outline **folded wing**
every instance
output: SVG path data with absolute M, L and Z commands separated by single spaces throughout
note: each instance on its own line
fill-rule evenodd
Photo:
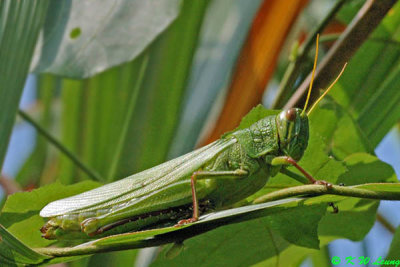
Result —
M 69 214 L 109 208 L 127 202 L 134 202 L 144 197 L 151 192 L 158 190 L 173 183 L 184 179 L 200 168 L 206 163 L 218 155 L 218 153 L 237 141 L 234 137 L 227 139 L 220 139 L 210 144 L 182 156 L 120 180 L 89 191 L 70 197 L 51 202 L 41 210 L 40 216 L 45 217 L 52 217 L 65 214 Z

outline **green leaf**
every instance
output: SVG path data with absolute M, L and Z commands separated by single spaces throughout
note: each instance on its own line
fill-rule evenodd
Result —
M 262 267 L 265 266 L 301 266 L 306 257 L 320 252 L 319 250 L 311 249 L 303 247 L 293 246 L 286 244 L 286 246 L 281 245 L 279 250 L 276 252 L 280 252 L 274 257 L 270 257 L 265 260 L 258 263 L 252 266 Z M 321 238 L 321 245 L 325 245 L 329 243 L 332 239 Z M 317 266 L 325 266 L 323 265 L 314 265 Z M 331 266 L 329 263 L 327 266 Z
M 138 96 L 139 100 L 135 108 L 128 131 L 128 139 L 123 148 L 115 177 L 124 177 L 136 172 L 140 171 L 161 163 L 165 161 L 179 120 L 181 105 L 186 87 L 189 71 L 196 48 L 199 32 L 208 1 L 185 1 L 182 7 L 182 12 L 167 31 L 149 48 L 149 62 L 141 89 Z
M 250 266 L 266 258 L 271 258 L 289 246 L 288 242 L 284 240 L 281 236 L 269 228 L 262 219 L 257 219 L 248 223 L 231 225 L 214 230 L 193 239 L 187 240 L 184 244 L 184 248 L 180 255 L 171 260 L 165 258 L 165 254 L 169 248 L 163 250 L 161 254 L 151 266 Z
M 398 262 L 399 262 L 400 258 L 400 227 L 397 228 L 392 240 L 389 251 L 386 257 L 386 260 L 395 260 Z M 397 262 L 396 264 L 399 265 Z M 395 265 L 394 263 L 393 265 Z
M 360 0 L 362 1 L 346 1 L 346 2 L 340 10 L 336 17 L 341 21 L 346 24 L 349 24 L 353 18 L 365 3 L 365 0 Z
M 37 264 L 41 262 L 46 259 L 50 258 L 49 256 L 43 255 L 36 252 L 31 249 L 19 240 L 15 236 L 8 232 L 4 226 L 0 224 L 0 265 L 7 265 L 24 264 L 22 265 L 31 264 Z
M 329 236 L 344 237 L 355 241 L 362 240 L 372 227 L 376 219 L 376 212 L 379 205 L 377 201 L 362 199 L 354 199 L 350 198 L 338 203 L 339 214 L 328 214 L 321 220 L 319 231 L 321 235 Z M 390 184 L 392 182 L 398 182 L 393 170 L 390 166 L 371 155 L 364 153 L 356 153 L 343 160 L 348 171 L 340 176 L 337 182 L 343 183 L 347 186 L 361 184 L 360 188 L 367 188 L 371 190 L 386 190 L 384 191 L 396 190 L 394 184 Z M 388 182 L 389 184 L 384 184 L 372 186 L 362 185 L 366 183 L 381 183 Z
M 179 17 L 163 35 L 137 59 L 130 63 L 108 71 L 90 79 L 80 82 L 67 80 L 63 82 L 63 126 L 62 141 L 94 169 L 111 181 L 131 174 L 165 161 L 171 140 L 178 121 L 178 115 L 184 92 L 188 72 L 196 45 L 197 35 L 208 1 L 200 1 L 195 5 L 187 4 L 183 5 L 183 11 Z M 78 179 L 76 166 L 72 165 L 68 158 L 62 157 L 59 177 L 66 183 L 70 183 Z M 145 72 L 143 83 L 137 85 L 143 61 L 148 58 L 149 62 Z M 183 44 L 180 49 L 175 49 L 176 43 Z
M 281 111 L 279 110 L 269 110 L 265 108 L 261 105 L 257 105 L 257 106 L 253 108 L 250 112 L 243 117 L 239 125 L 234 131 L 240 130 L 246 128 L 250 126 L 254 123 L 263 118 L 272 115 L 276 115 Z
M 134 266 L 135 260 L 138 253 L 138 250 L 127 250 L 125 251 L 120 251 L 109 253 L 105 253 L 97 254 L 87 259 L 84 260 L 88 260 L 81 265 L 88 266 L 125 266 L 130 265 Z M 74 264 L 79 265 L 79 261 Z M 54 258 L 55 261 L 58 258 Z
M 147 61 L 147 54 L 143 54 L 137 58 L 132 62 L 110 70 L 87 80 L 81 82 L 81 89 L 84 93 L 81 95 L 83 103 L 83 110 L 84 116 L 74 117 L 70 123 L 65 122 L 65 129 L 73 128 L 73 132 L 82 142 L 80 146 L 75 148 L 75 152 L 82 155 L 82 159 L 86 161 L 91 167 L 99 172 L 105 179 L 108 178 L 116 179 L 115 172 L 116 165 L 120 161 L 121 155 L 120 147 L 130 141 L 130 136 L 126 134 L 124 126 L 127 119 L 130 123 L 131 116 L 134 112 L 135 104 L 139 101 L 138 97 L 139 87 L 142 81 L 141 74 L 142 65 Z M 69 95 L 64 101 L 75 101 Z M 68 107 L 65 107 L 66 116 L 72 116 L 68 112 Z M 85 127 L 81 127 L 79 121 L 84 121 Z
M 260 219 L 256 219 L 268 215 L 272 216 L 287 212 L 293 211 L 300 207 L 307 208 L 314 213 L 319 213 L 321 217 L 325 213 L 325 209 L 319 208 L 313 209 L 321 205 L 306 201 L 302 199 L 286 199 L 267 203 L 254 205 L 203 215 L 200 219 L 200 221 L 180 227 L 168 227 L 144 231 L 116 235 L 103 238 L 80 245 L 76 247 L 68 248 L 76 254 L 80 250 L 85 251 L 89 248 L 88 254 L 93 253 L 93 248 L 103 250 L 110 247 L 114 250 L 117 248 L 135 248 L 148 246 L 152 246 L 165 243 L 174 240 L 186 239 L 192 236 L 211 230 L 228 223 L 235 223 L 250 220 L 250 224 L 260 225 L 269 223 L 269 218 L 267 217 Z M 310 224 L 309 220 L 298 222 L 307 229 L 316 228 L 315 224 Z M 241 229 L 251 229 L 248 225 L 244 226 L 241 224 L 234 224 Z M 50 253 L 52 249 L 43 249 L 39 251 Z M 259 228 L 258 226 L 257 231 L 265 232 L 265 227 Z M 224 227 L 218 229 L 227 229 Z M 232 231 L 235 233 L 238 231 Z M 202 238 L 202 234 L 199 238 Z
M 360 128 L 365 134 L 372 146 L 375 147 L 400 118 L 400 84 L 399 80 L 400 74 L 400 48 L 399 43 L 400 37 L 399 33 L 400 21 L 400 3 L 397 3 L 366 42 L 362 46 L 348 64 L 348 67 L 331 93 L 335 100 L 348 110 L 357 122 Z
M 377 208 L 369 200 L 364 203 L 357 203 L 349 208 L 348 197 L 323 195 L 319 197 L 307 198 L 287 199 L 260 204 L 247 206 L 203 215 L 198 222 L 178 227 L 167 227 L 131 233 L 120 234 L 102 238 L 75 247 L 63 249 L 63 253 L 70 251 L 74 254 L 67 254 L 63 256 L 91 254 L 98 250 L 100 251 L 143 247 L 159 245 L 174 241 L 184 240 L 208 231 L 212 231 L 189 240 L 184 244 L 190 244 L 191 252 L 185 251 L 189 258 L 198 259 L 197 253 L 204 250 L 197 250 L 195 246 L 206 247 L 204 242 L 215 244 L 219 244 L 227 238 L 226 234 L 219 236 L 220 233 L 229 233 L 233 235 L 218 253 L 228 248 L 240 249 L 244 252 L 253 247 L 251 244 L 259 245 L 256 237 L 264 237 L 266 230 L 269 235 L 281 236 L 291 243 L 303 246 L 315 248 L 318 244 L 316 233 L 319 221 L 325 213 L 325 203 L 333 201 L 339 201 L 339 208 L 344 217 L 352 218 L 351 222 L 341 219 L 345 224 L 334 224 L 332 228 L 336 233 L 328 232 L 329 236 L 346 235 L 349 239 L 348 232 L 357 233 L 359 229 L 350 227 L 355 226 L 360 227 L 357 214 L 348 214 L 347 209 L 362 213 Z M 0 221 L 10 222 L 10 210 L 17 214 L 26 214 L 39 209 L 44 205 L 42 199 L 37 195 L 46 196 L 50 201 L 88 188 L 81 188 L 88 185 L 92 187 L 93 183 L 82 183 L 77 186 L 62 187 L 58 184 L 45 187 L 29 193 L 20 193 L 10 197 L 3 211 Z M 361 185 L 356 187 L 383 192 L 395 192 L 400 193 L 400 184 L 386 184 L 371 184 Z M 319 234 L 325 235 L 324 231 L 333 218 L 326 219 L 326 215 L 319 224 Z M 31 232 L 22 234 L 23 241 L 39 245 L 28 238 Z M 12 228 L 17 224 L 20 228 L 23 222 L 14 223 L 9 229 L 14 229 L 16 235 L 20 234 L 21 229 Z M 244 229 L 252 229 L 247 239 L 243 239 Z M 53 248 L 43 249 L 37 251 L 51 255 Z M 31 231 L 34 224 L 30 223 L 23 226 Z M 20 202 L 35 203 L 32 207 L 27 207 Z M 367 213 L 360 220 L 365 223 L 368 219 Z M 245 264 L 255 263 L 253 259 L 246 259 Z M 275 249 L 269 257 L 274 257 L 279 251 Z M 259 261 L 266 259 L 266 255 L 256 257 Z M 289 248 L 289 244 L 285 240 L 283 249 Z M 235 260 L 240 260 L 241 257 L 239 253 Z M 67 257 L 65 261 L 75 259 Z M 220 228 L 219 227 L 227 224 L 231 225 Z M 269 244 L 266 246 L 276 246 L 276 244 Z M 59 191 L 65 194 L 60 197 Z M 57 263 L 64 260 L 58 258 Z M 60 189 L 57 194 L 54 189 Z M 3 216 L 9 217 L 4 221 Z M 348 204 L 345 208 L 342 203 Z M 303 231 L 293 232 L 297 229 Z M 275 238 L 283 240 L 280 236 Z M 328 223 L 323 221 L 328 219 Z
M 322 218 L 319 224 L 318 229 L 319 238 L 330 241 L 334 238 L 348 238 L 354 240 L 362 240 L 374 224 L 376 216 L 376 212 L 379 202 L 372 200 L 349 198 L 338 196 L 325 195 L 318 197 L 310 198 L 309 201 L 315 204 L 320 203 L 335 202 L 339 209 L 339 214 L 333 214 L 329 212 Z M 364 183 L 373 182 L 397 182 L 392 168 L 387 164 L 380 161 L 374 156 L 364 153 L 356 153 L 346 158 L 342 167 L 338 166 L 335 167 L 336 163 L 328 163 L 315 174 L 323 173 L 323 169 L 327 168 L 327 174 L 333 174 L 336 172 L 336 183 L 342 182 L 346 185 L 361 184 L 357 187 L 380 191 L 395 191 L 399 190 L 399 184 L 384 183 L 386 184 L 363 185 Z M 261 195 L 267 192 L 274 191 L 290 184 L 290 179 L 278 176 L 271 179 L 264 190 L 251 197 L 252 199 Z M 292 259 L 300 261 L 302 255 L 304 256 L 310 254 L 310 251 L 300 249 L 298 258 Z M 290 236 L 291 227 L 285 235 Z M 273 262 L 279 259 L 274 258 L 267 262 Z M 303 214 L 303 216 L 310 216 L 312 219 L 312 214 Z M 275 181 L 278 179 L 288 179 L 285 181 Z M 296 222 L 299 215 L 292 218 Z M 292 229 L 298 229 L 298 226 L 292 226 Z M 318 158 L 313 163 L 320 162 Z M 343 169 L 337 173 L 337 168 Z M 322 242 L 321 245 L 327 244 L 327 242 Z M 295 264 L 289 261 L 289 265 Z M 332 164 L 332 168 L 327 166 Z M 293 250 L 288 247 L 288 251 Z M 282 229 L 286 229 L 283 225 Z M 287 258 L 284 262 L 288 262 Z M 323 179 L 323 176 L 318 177 Z M 283 237 L 284 235 L 280 232 Z
M 353 185 L 369 183 L 390 182 L 395 183 L 399 182 L 397 178 L 392 167 L 388 164 L 380 160 L 376 157 L 366 153 L 355 153 L 345 158 L 344 162 L 348 170 L 348 171 L 339 177 L 338 182 L 347 185 Z
M 154 229 L 140 231 L 129 233 L 123 233 L 97 239 L 86 243 L 88 246 L 95 245 L 101 247 L 107 247 L 119 245 L 142 247 L 150 237 L 156 237 L 171 232 L 184 232 L 183 229 L 193 227 L 201 232 L 214 228 L 219 225 L 214 223 L 220 221 L 226 224 L 226 218 L 234 219 L 237 218 L 246 220 L 250 218 L 263 216 L 263 214 L 267 214 L 279 212 L 290 207 L 297 206 L 299 201 L 301 202 L 301 199 L 287 199 L 263 204 L 258 206 L 252 206 L 218 212 L 203 215 L 199 221 L 191 224 L 187 224 L 180 227 L 170 226 Z M 85 247 L 85 243 L 78 246 L 81 247 Z M 280 204 L 284 207 L 279 208 Z M 182 234 L 187 236 L 187 233 Z M 269 208 L 272 210 L 265 210 Z
M 321 221 L 319 227 L 319 234 L 324 236 L 340 238 L 346 238 L 354 241 L 358 241 L 362 240 L 372 227 L 375 221 L 377 209 L 379 205 L 379 201 L 352 199 L 346 199 L 337 203 L 339 210 L 338 214 L 328 213 Z
M 269 227 L 277 232 L 286 240 L 292 244 L 310 248 L 319 249 L 319 240 L 317 230 L 319 221 L 320 221 L 326 210 L 326 204 L 324 203 L 308 207 L 306 206 L 300 206 L 283 212 L 278 215 L 268 217 L 268 223 Z
M 199 221 L 191 224 L 184 225 L 180 227 L 175 226 L 122 234 L 106 237 L 87 243 L 91 245 L 102 246 L 129 245 L 134 247 L 136 246 L 140 247 L 144 245 L 143 241 L 154 242 L 156 245 L 157 238 L 161 239 L 170 240 L 172 236 L 174 240 L 179 240 L 181 235 L 184 239 L 215 228 L 228 223 L 245 221 L 269 215 L 274 217 L 271 220 L 267 219 L 267 223 L 269 223 L 275 228 L 279 228 L 279 224 L 280 218 L 274 214 L 278 215 L 287 213 L 287 216 L 293 215 L 293 218 L 299 214 L 297 209 L 303 211 L 307 210 L 313 214 L 319 214 L 320 218 L 325 212 L 325 206 L 320 203 L 310 203 L 301 199 L 286 199 L 257 205 L 248 206 L 227 210 L 212 213 L 201 216 Z M 315 229 L 309 229 L 309 227 L 315 227 L 319 220 L 309 223 L 316 219 L 314 217 L 309 220 L 305 220 L 304 223 L 300 222 L 304 227 L 306 234 L 312 235 L 312 238 L 305 240 L 299 240 L 300 233 L 295 236 L 291 236 L 287 235 L 287 238 L 297 242 L 315 246 L 318 240 Z M 149 237 L 155 237 L 155 240 L 148 240 Z M 164 235 L 173 231 L 173 235 Z M 312 208 L 307 206 L 312 205 Z M 83 244 L 81 247 L 86 246 Z
M 81 125 L 76 123 L 76 122 L 82 118 L 82 114 L 84 110 L 84 104 L 83 100 L 85 91 L 83 90 L 85 85 L 78 81 L 64 79 L 62 82 L 62 89 L 63 109 L 61 114 L 63 123 L 61 131 L 61 139 L 64 146 L 72 152 L 76 152 L 80 150 L 83 141 L 80 135 L 80 131 Z M 59 172 L 58 179 L 64 184 L 70 184 L 78 181 L 77 176 L 77 166 L 66 156 L 62 154 L 59 160 Z
M 63 198 L 83 192 L 98 186 L 100 184 L 86 180 L 85 182 L 75 184 L 70 186 L 66 186 L 56 183 L 36 189 L 31 192 L 16 193 L 8 197 L 6 202 L 0 214 L 0 223 L 4 226 L 14 235 L 29 246 L 45 246 L 55 241 L 49 241 L 42 238 L 39 230 L 44 224 L 45 220 L 39 216 L 39 213 L 42 208 L 50 202 L 58 199 Z
M 313 253 L 311 253 L 311 258 L 313 266 L 324 267 L 330 267 L 331 265 L 331 261 L 329 253 L 329 250 L 327 246 L 325 246 L 320 249 L 320 250 Z
M 96 1 L 96 5 L 89 4 L 83 1 L 68 1 L 61 3 L 51 2 L 44 27 L 43 34 L 36 48 L 35 55 L 31 70 L 35 72 L 49 72 L 67 77 L 80 78 L 88 77 L 112 67 L 132 60 L 148 47 L 150 43 L 166 29 L 175 19 L 180 12 L 181 0 L 166 0 L 154 1 L 128 0 L 113 2 L 101 0 L 103 1 Z
M 39 1 L 35 0 L 31 1 L 21 1 L 5 0 L 0 3 L 0 70 L 0 104 L 1 108 L 0 117 L 0 167 L 2 165 L 7 148 L 9 139 L 17 112 L 19 102 L 27 75 L 35 44 L 44 20 L 49 1 Z
M 184 242 L 185 249 L 175 258 L 166 260 L 161 254 L 152 266 L 173 266 L 185 264 L 204 266 L 221 263 L 231 266 L 248 266 L 259 262 L 260 266 L 268 266 L 279 261 L 279 266 L 292 266 L 298 264 L 308 255 L 314 251 L 304 247 L 299 247 L 289 243 L 288 239 L 296 240 L 300 233 L 292 237 L 290 235 L 296 229 L 317 229 L 321 236 L 321 245 L 325 245 L 334 239 L 332 235 L 337 238 L 342 234 L 347 237 L 351 231 L 366 233 L 365 229 L 370 228 L 370 211 L 377 207 L 368 200 L 366 204 L 360 203 L 351 207 L 347 201 L 352 199 L 348 197 L 324 195 L 324 196 L 309 198 L 300 202 L 288 199 L 284 201 L 290 201 L 275 207 L 271 206 L 258 213 L 254 210 L 261 206 L 253 205 L 224 211 L 214 215 L 221 217 L 223 213 L 241 217 L 237 219 L 241 221 L 252 218 L 253 220 L 221 227 L 190 239 Z M 298 216 L 298 211 L 300 207 L 309 209 L 307 213 L 302 215 L 303 220 L 313 208 L 332 201 L 339 201 L 339 214 L 327 214 L 320 223 L 312 217 L 301 221 Z M 400 192 L 400 184 L 375 184 L 356 186 L 360 188 L 381 191 L 393 191 Z M 343 218 L 346 223 L 336 225 L 332 224 L 329 236 L 323 236 L 329 220 L 343 213 Z M 284 222 L 300 225 L 288 227 L 277 222 L 270 223 L 273 218 L 280 218 L 286 211 L 292 221 L 288 219 Z M 249 214 L 238 215 L 241 210 L 251 213 Z M 355 213 L 348 213 L 348 208 L 355 209 Z M 272 212 L 281 206 L 281 210 L 276 213 Z M 169 248 L 164 248 L 163 254 L 167 252 Z M 256 218 L 261 214 L 266 217 Z M 361 226 L 366 222 L 367 226 Z M 352 237 L 358 237 L 357 233 Z M 205 222 L 199 221 L 200 225 Z M 362 228 L 360 232 L 357 227 Z M 297 202 L 297 206 L 292 206 Z M 264 204 L 273 204 L 274 202 Z M 336 227 L 336 233 L 333 232 Z
M 213 106 L 224 89 L 226 91 L 231 79 L 232 73 L 236 64 L 236 60 L 245 40 L 254 17 L 260 5 L 261 1 L 211 1 L 206 11 L 199 38 L 198 45 L 191 69 L 182 109 L 180 120 L 169 153 L 168 158 L 174 158 L 178 156 L 191 151 L 195 146 L 201 132 L 209 116 L 213 115 Z M 232 21 L 236 22 L 233 28 Z
M 324 99 L 310 116 L 310 129 L 311 135 L 318 135 L 324 143 L 323 146 L 325 153 L 332 154 L 335 158 L 343 160 L 347 156 L 353 153 L 360 152 L 365 152 L 373 154 L 373 149 L 365 135 L 351 116 L 343 107 L 328 96 Z

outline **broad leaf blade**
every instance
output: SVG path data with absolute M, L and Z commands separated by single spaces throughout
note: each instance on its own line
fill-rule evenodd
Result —
M 191 151 L 195 146 L 205 126 L 206 122 L 210 121 L 209 116 L 215 117 L 213 107 L 216 103 L 216 99 L 221 96 L 222 92 L 226 91 L 232 75 L 238 55 L 247 35 L 255 14 L 260 6 L 261 1 L 257 0 L 255 1 L 211 1 L 205 15 L 199 38 L 198 45 L 189 77 L 179 124 L 175 134 L 173 142 L 169 152 L 168 158 L 173 158 Z
M 82 119 L 82 113 L 84 113 L 85 107 L 84 102 L 85 90 L 85 83 L 79 81 L 64 79 L 62 82 L 62 93 L 63 107 L 61 116 L 63 124 L 61 126 L 61 140 L 63 145 L 68 149 L 74 153 L 76 153 L 81 149 L 83 141 L 81 137 L 81 133 L 82 129 L 81 125 L 76 122 Z M 70 184 L 78 181 L 77 171 L 78 169 L 76 165 L 69 158 L 63 154 L 60 155 L 58 166 L 58 180 L 65 184 Z
M 400 24 L 400 3 L 397 3 L 367 41 L 363 45 L 349 63 L 348 67 L 339 81 L 337 86 L 332 89 L 332 94 L 337 102 L 346 108 L 356 120 L 370 142 L 372 147 L 376 147 L 385 135 L 400 118 L 400 97 L 399 76 L 400 70 L 399 66 L 400 58 L 399 34 Z
M 62 83 L 62 136 L 61 141 L 68 147 L 93 169 L 97 171 L 104 179 L 112 175 L 111 179 L 116 179 L 115 173 L 110 171 L 119 160 L 121 156 L 118 152 L 118 148 L 123 131 L 124 123 L 131 111 L 127 109 L 133 108 L 128 104 L 136 99 L 139 89 L 136 85 L 140 79 L 139 75 L 140 69 L 147 55 L 141 55 L 133 61 L 127 64 L 114 68 L 96 76 L 82 81 L 69 80 L 64 79 Z M 62 156 L 59 173 L 57 176 L 63 178 L 65 183 L 70 183 L 87 176 L 82 174 L 77 166 L 71 163 L 70 160 Z M 122 144 L 130 140 L 129 136 Z
M 247 206 L 203 215 L 198 222 L 177 227 L 174 226 L 157 229 L 122 234 L 106 237 L 80 245 L 78 247 L 84 247 L 88 245 L 105 246 L 116 246 L 120 245 L 136 247 L 148 246 L 150 244 L 156 244 L 162 240 L 171 242 L 173 240 L 179 240 L 180 236 L 187 238 L 229 223 L 236 223 L 275 214 L 279 214 L 283 212 L 292 212 L 300 206 L 314 206 L 319 205 L 324 202 L 312 202 L 299 198 L 297 199 L 288 199 L 255 205 Z M 321 216 L 325 213 L 325 209 L 321 210 L 316 209 L 315 212 L 321 214 Z M 156 238 L 151 241 L 150 237 Z M 173 232 L 172 236 L 167 234 Z
M 399 226 L 396 230 L 396 231 L 393 236 L 392 243 L 391 243 L 389 251 L 385 258 L 388 260 L 396 260 L 398 261 L 400 257 L 400 228 Z
M 3 264 L 37 264 L 50 257 L 38 253 L 34 251 L 27 246 L 10 233 L 4 226 L 0 224 L 0 263 Z
M 364 152 L 372 154 L 374 153 L 373 148 L 364 132 L 360 128 L 358 123 L 348 111 L 328 96 L 324 99 L 310 116 L 310 130 L 311 134 L 320 136 L 323 142 L 324 150 L 327 153 L 332 155 L 337 159 L 343 160 L 348 155 L 359 152 Z
M 258 105 L 252 109 L 248 114 L 242 118 L 239 125 L 234 131 L 244 129 L 249 127 L 254 123 L 261 119 L 270 116 L 276 115 L 281 111 L 277 110 L 271 110 L 265 109 L 262 105 Z
M 158 35 L 164 31 L 177 16 L 180 10 L 181 0 L 144 1 L 138 0 L 108 1 L 104 0 L 98 1 L 94 4 L 90 2 L 73 0 L 60 3 L 53 1 L 49 8 L 42 37 L 36 48 L 34 60 L 30 69 L 35 72 L 47 72 L 73 78 L 85 78 L 91 76 L 114 66 L 130 61 L 140 54 Z
M 263 236 L 262 232 L 256 232 L 266 230 L 282 237 L 292 243 L 309 247 L 315 247 L 316 233 L 318 222 L 325 213 L 325 202 L 337 201 L 343 216 L 348 216 L 344 204 L 351 199 L 341 196 L 326 196 L 302 199 L 288 199 L 261 204 L 242 207 L 209 214 L 202 216 L 200 221 L 180 227 L 169 227 L 138 232 L 121 234 L 103 238 L 81 245 L 71 249 L 84 249 L 90 247 L 117 249 L 137 248 L 157 245 L 189 238 L 211 230 L 211 232 L 196 238 L 188 243 L 203 246 L 198 240 L 203 240 L 208 243 L 212 239 L 219 238 L 218 233 L 232 230 L 231 226 L 235 229 L 233 233 L 240 232 L 239 229 L 254 229 L 254 236 Z M 30 211 L 38 210 L 45 204 L 41 204 L 51 195 L 57 196 L 52 187 L 60 185 L 53 185 L 28 193 L 21 193 L 11 197 L 5 207 L 2 215 L 9 213 L 10 209 L 16 213 L 26 213 Z M 382 192 L 393 192 L 400 193 L 400 184 L 393 184 L 383 183 L 360 185 L 356 187 Z M 354 212 L 370 212 L 370 206 L 375 211 L 374 204 L 364 201 L 367 206 L 358 204 L 348 207 Z M 38 198 L 40 194 L 44 199 L 36 202 L 35 207 L 21 209 L 21 196 L 24 202 L 35 203 L 32 198 Z M 71 186 L 61 189 L 64 194 L 77 193 L 78 186 Z M 350 225 L 360 225 L 353 213 L 351 217 L 353 223 L 348 223 L 340 229 L 349 229 Z M 297 224 L 297 228 L 293 226 L 282 227 L 280 221 L 285 219 Z M 293 230 L 303 226 L 304 231 L 293 234 Z M 238 248 L 244 245 L 243 240 L 237 244 L 231 243 Z M 22 226 L 21 222 L 15 222 L 12 227 Z M 227 224 L 234 224 L 229 226 L 213 230 L 218 227 Z M 360 217 L 364 223 L 369 215 Z M 267 259 L 265 254 L 256 259 Z M 289 244 L 282 241 L 285 245 L 283 249 L 288 248 Z M 254 224 L 259 226 L 256 228 L 249 228 Z M 198 250 L 194 249 L 191 253 L 196 254 Z M 337 224 L 331 227 L 337 230 Z M 73 258 L 65 258 L 64 261 L 71 260 Z M 352 233 L 360 230 L 353 229 Z M 83 184 L 79 184 L 81 191 Z M 193 254 L 190 258 L 197 258 Z M 26 239 L 26 234 L 21 236 Z M 33 240 L 27 240 L 30 244 Z M 274 256 L 276 251 L 269 257 Z M 304 213 L 299 216 L 299 212 Z M 249 242 L 254 242 L 253 238 Z M 23 226 L 29 229 L 27 225 Z M 339 221 L 347 221 L 342 219 Z
M 0 113 L 0 166 L 2 165 L 6 151 L 9 139 L 16 115 L 23 88 L 28 72 L 35 44 L 44 20 L 48 5 L 48 0 L 40 1 L 21 1 L 5 0 L 0 2 L 0 100 L 0 105 L 2 110 Z
M 52 264 L 71 261 L 76 260 L 80 258 L 87 257 L 87 255 L 83 255 L 68 257 L 54 257 L 38 253 L 23 243 L 16 237 L 9 232 L 4 226 L 0 224 L 0 264 L 3 266 L 19 266 L 48 264 Z
M 39 230 L 44 224 L 45 220 L 39 216 L 39 213 L 42 208 L 50 202 L 62 198 L 77 194 L 94 188 L 100 184 L 89 181 L 84 182 L 69 186 L 64 186 L 58 183 L 53 184 L 36 189 L 31 192 L 16 193 L 8 197 L 0 215 L 0 223 L 7 228 L 7 230 L 29 246 L 46 246 L 54 242 L 41 238 L 41 234 Z
M 165 259 L 163 255 L 159 256 L 153 266 L 176 266 L 176 264 L 192 263 L 201 266 L 206 266 L 213 262 L 218 262 L 223 259 L 223 263 L 229 262 L 231 266 L 240 266 L 254 264 L 260 261 L 260 266 L 266 266 L 266 262 L 271 264 L 279 261 L 279 266 L 292 266 L 299 263 L 313 251 L 309 249 L 296 246 L 286 240 L 297 236 L 289 236 L 293 228 L 286 232 L 287 236 L 281 234 L 286 228 L 278 225 L 278 229 L 271 226 L 271 220 L 274 220 L 273 207 L 267 208 L 263 211 L 267 217 L 255 219 L 257 213 L 251 214 L 253 209 L 257 209 L 257 204 L 246 207 L 248 214 L 237 215 L 240 221 L 248 219 L 254 216 L 251 221 L 225 226 L 185 241 L 185 250 L 173 260 Z M 355 237 L 360 238 L 360 233 L 366 234 L 372 226 L 374 220 L 370 220 L 371 210 L 374 216 L 377 202 L 367 202 L 349 206 L 347 202 L 353 199 L 345 197 L 324 195 L 319 197 L 310 198 L 300 202 L 291 210 L 286 206 L 292 206 L 296 200 L 281 205 L 281 210 L 276 213 L 276 218 L 280 218 L 285 206 L 288 212 L 292 211 L 292 221 L 300 225 L 300 229 L 304 226 L 318 231 L 319 235 L 323 235 L 321 239 L 321 245 L 325 245 L 334 239 L 331 235 L 350 238 Z M 331 218 L 324 217 L 319 225 L 307 220 L 300 220 L 296 211 L 300 206 L 312 209 L 316 204 L 327 203 L 333 201 L 338 201 L 339 209 L 343 214 L 341 220 L 347 223 L 337 225 L 333 223 L 328 226 L 337 231 L 330 232 L 328 237 L 323 234 Z M 400 193 L 400 184 L 384 184 L 361 185 L 356 187 L 372 190 Z M 356 229 L 367 220 L 372 221 L 360 229 Z M 226 211 L 237 214 L 240 208 Z M 347 213 L 349 209 L 357 209 L 352 213 Z M 328 214 L 333 218 L 339 214 Z M 349 234 L 353 231 L 359 234 Z M 228 257 L 221 255 L 232 255 Z M 274 204 L 270 202 L 265 204 Z
M 125 144 L 117 168 L 116 177 L 123 177 L 161 163 L 165 161 L 178 123 L 181 106 L 193 57 L 196 49 L 199 32 L 208 1 L 185 1 L 181 13 L 171 26 L 149 49 L 149 62 L 141 89 L 138 96 L 138 101 L 129 126 L 128 134 L 129 138 Z M 176 49 L 177 45 L 181 48 Z

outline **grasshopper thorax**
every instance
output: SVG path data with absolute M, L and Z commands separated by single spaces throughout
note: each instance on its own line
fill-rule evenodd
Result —
M 279 147 L 282 152 L 286 155 L 291 157 L 297 161 L 301 158 L 303 154 L 307 147 L 309 135 L 309 131 L 308 118 L 306 114 L 300 109 L 296 108 L 290 108 L 279 113 L 276 117 L 276 121 L 279 143 Z

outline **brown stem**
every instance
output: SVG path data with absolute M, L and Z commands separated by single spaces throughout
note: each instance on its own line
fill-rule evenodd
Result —
M 337 76 L 344 64 L 350 60 L 355 53 L 366 40 L 397 1 L 398 0 L 368 0 L 360 10 L 341 36 L 334 44 L 320 64 L 316 71 L 314 84 L 314 88 L 325 88 L 332 79 Z M 287 109 L 298 105 L 303 99 L 307 91 L 311 79 L 311 75 L 308 75 L 292 97 L 288 101 L 284 108 Z M 311 100 L 315 100 L 319 94 L 318 90 L 313 90 L 311 96 Z
M 382 214 L 378 213 L 377 212 L 376 219 L 385 229 L 386 229 L 393 234 L 395 233 L 396 229 Z
M 3 175 L 1 175 L 0 178 L 0 185 L 4 190 L 6 195 L 9 195 L 14 193 L 17 192 L 21 191 L 21 189 L 19 185 L 14 181 L 8 178 L 7 178 Z

